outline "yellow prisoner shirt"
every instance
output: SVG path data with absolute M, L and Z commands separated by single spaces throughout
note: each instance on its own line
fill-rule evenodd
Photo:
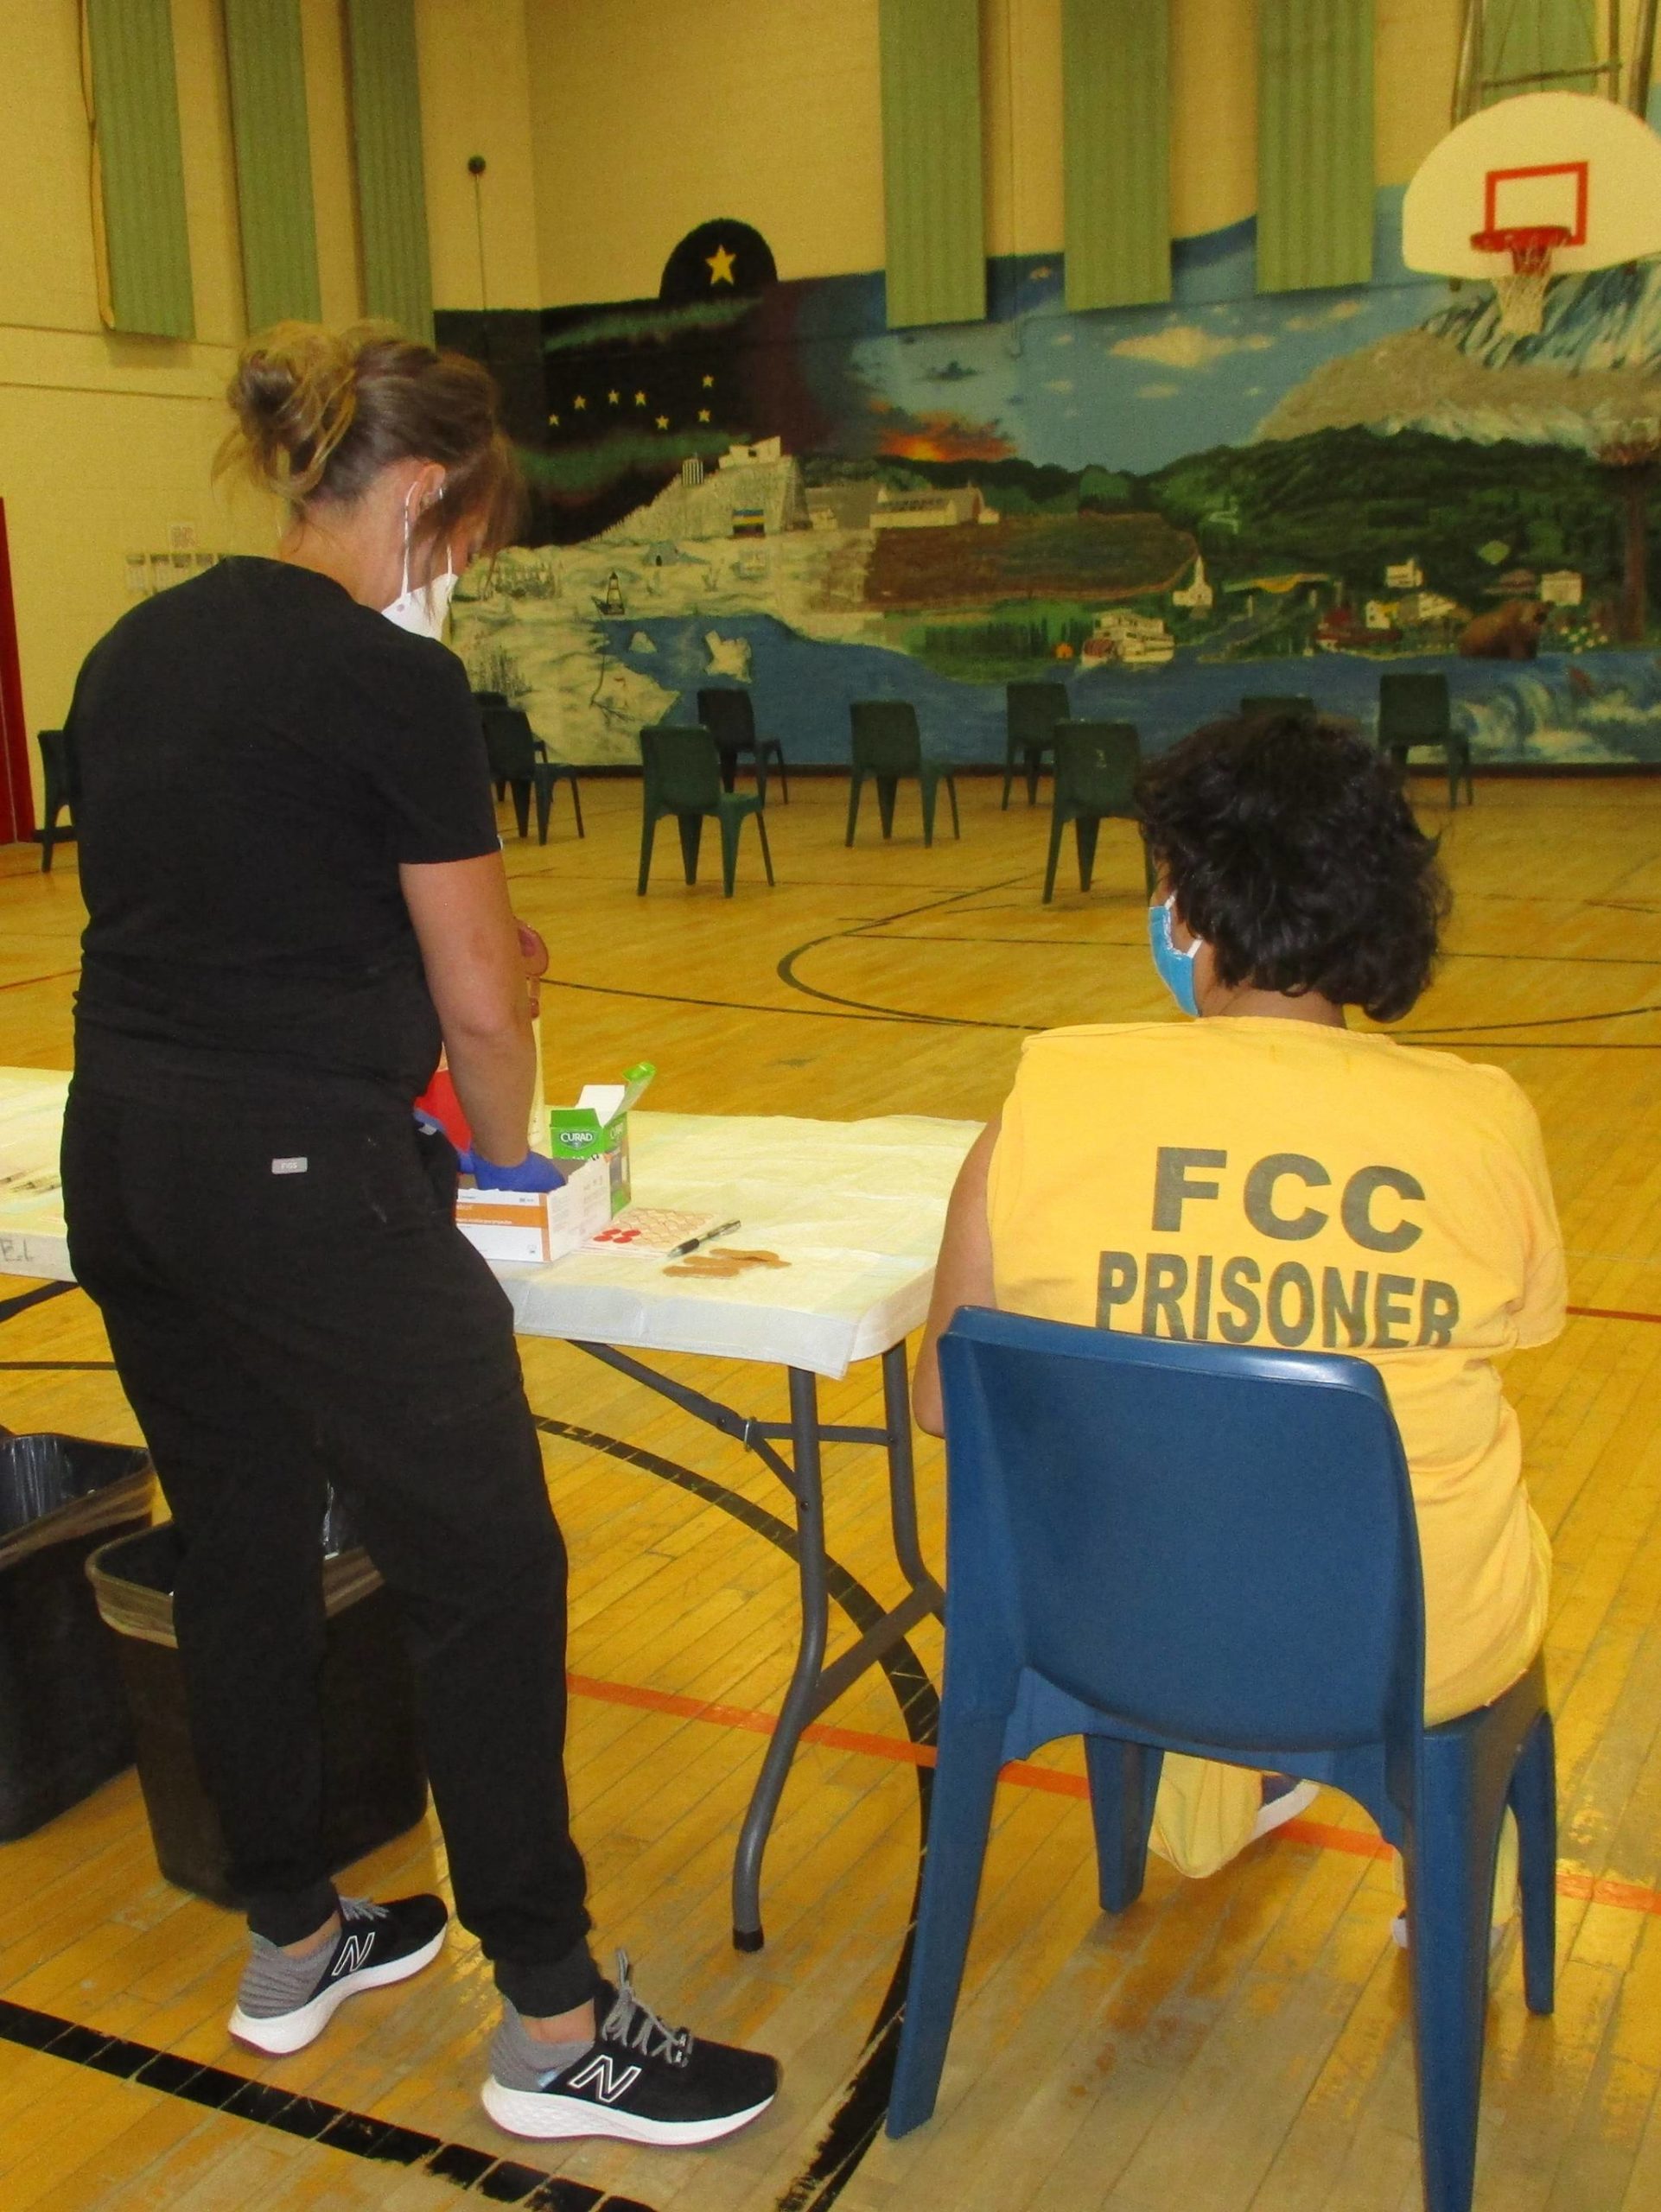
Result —
M 1379 1369 L 1403 1438 L 1417 1513 L 1426 1594 L 1426 1713 L 1434 1721 L 1488 1702 L 1522 1673 L 1544 1636 L 1550 1553 L 1522 1484 L 1519 1429 L 1493 1363 L 1499 1354 L 1555 1338 L 1564 1318 L 1564 1259 L 1538 1124 L 1525 1096 L 1504 1071 L 1372 1035 L 1280 1019 L 1222 1017 L 1185 1022 L 1078 1027 L 1043 1033 L 1027 1043 L 990 1169 L 989 1215 L 999 1308 L 1144 1335 L 1361 1355 Z

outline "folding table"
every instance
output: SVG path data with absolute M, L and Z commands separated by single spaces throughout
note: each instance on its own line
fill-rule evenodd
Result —
M 539 1267 L 498 1266 L 520 1334 L 562 1338 L 651 1389 L 754 1453 L 787 1489 L 794 1503 L 801 1618 L 789 1687 L 740 1832 L 733 1876 L 734 1942 L 743 1950 L 760 1948 L 760 1872 L 763 1851 L 802 1731 L 943 1600 L 919 1548 L 905 1338 L 925 1319 L 948 1195 L 978 1124 L 911 1116 L 839 1122 L 762 1116 L 713 1117 L 636 1112 L 630 1120 L 634 1196 L 641 1202 L 738 1217 L 733 1243 L 773 1251 L 789 1264 L 709 1281 L 665 1276 L 661 1262 L 623 1252 L 583 1251 Z M 907 1595 L 830 1662 L 822 1453 L 825 1445 L 880 1445 L 886 1448 L 892 1540 Z M 0 1069 L 0 1272 L 71 1280 L 55 1170 L 66 1076 Z M 634 1356 L 640 1351 L 691 1354 L 783 1366 L 788 1380 L 788 1420 L 760 1419 L 703 1393 Z M 882 1362 L 882 1426 L 829 1424 L 820 1418 L 818 1382 L 869 1357 Z

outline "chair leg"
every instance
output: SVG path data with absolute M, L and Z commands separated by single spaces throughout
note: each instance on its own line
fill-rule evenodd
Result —
M 960 840 L 961 832 L 954 774 L 948 771 L 941 777 L 946 789 L 952 821 L 954 838 Z
M 1066 822 L 1059 809 L 1053 812 L 1053 817 L 1041 904 L 1052 903 L 1060 850 Z
M 929 1835 L 903 2024 L 886 2125 L 890 2137 L 900 2137 L 925 2122 L 933 2112 L 972 1925 L 1002 1747 L 1003 1726 L 1000 1719 L 943 1723 L 929 1825 Z
M 521 839 L 527 838 L 531 796 L 531 785 L 529 779 L 515 779 L 510 786 L 519 835 Z
M 657 816 L 648 810 L 643 816 L 640 857 L 636 895 L 644 895 L 646 892 L 656 826 Z
M 1042 747 L 1028 746 L 1025 749 L 1025 773 L 1029 807 L 1035 806 L 1039 782 L 1042 762 Z
M 569 772 L 569 779 L 573 804 L 576 832 L 580 839 L 586 836 L 581 805 L 578 781 L 575 772 Z
M 1509 1802 L 1518 1824 L 1525 2001 L 1531 2012 L 1550 2015 L 1555 2005 L 1556 1874 L 1557 1827 L 1554 1728 L 1550 1714 L 1542 1712 L 1524 1745 L 1511 1778 Z
M 735 748 L 721 748 L 719 753 L 720 772 L 722 787 L 729 793 L 732 792 L 735 786 L 738 756 Z
M 538 772 L 535 780 L 535 791 L 538 837 L 538 844 L 546 846 L 554 778 L 546 772 Z
M 1426 1742 L 1426 1796 L 1405 1839 L 1404 1859 L 1425 2212 L 1471 2212 L 1487 1997 L 1491 1906 L 1505 1782 L 1492 1789 L 1473 1745 L 1436 1745 L 1433 1737 Z
M 1015 746 L 1013 740 L 1007 740 L 1001 807 L 1002 810 L 1007 810 L 1015 769 Z
M 1088 892 L 1091 886 L 1101 817 L 1098 816 L 1079 816 L 1075 822 L 1075 836 L 1081 892 Z
M 895 777 L 879 774 L 876 779 L 881 834 L 885 841 L 891 839 L 898 780 Z
M 1103 1910 L 1117 1914 L 1138 1900 L 1144 1884 L 1148 1847 L 1163 1756 L 1157 1749 L 1123 1739 L 1090 1733 L 1084 1739 L 1098 1866 L 1098 1894 Z
M 739 830 L 742 817 L 723 811 L 718 818 L 718 823 L 722 851 L 722 895 L 729 899 L 734 895 Z
M 786 761 L 781 745 L 774 742 L 770 748 L 776 760 L 781 791 L 785 804 L 788 804 L 790 798 Z
M 703 817 L 700 815 L 682 813 L 677 816 L 683 859 L 684 880 L 689 887 L 696 883 Z
M 851 849 L 854 842 L 856 822 L 863 779 L 863 772 L 856 768 L 851 772 L 848 817 L 844 845 Z
M 758 811 L 755 819 L 763 855 L 766 879 L 769 887 L 773 887 L 775 881 L 771 857 L 769 842 L 764 814 Z
M 925 770 L 920 779 L 920 791 L 926 849 L 932 848 L 933 838 L 935 809 L 938 792 L 938 781 Z

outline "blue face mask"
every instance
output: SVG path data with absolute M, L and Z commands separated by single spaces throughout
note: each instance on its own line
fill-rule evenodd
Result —
M 1199 1014 L 1195 985 L 1194 960 L 1203 941 L 1196 938 L 1186 950 L 1180 950 L 1174 942 L 1172 923 L 1174 895 L 1148 909 L 1149 936 L 1154 964 L 1181 1011 L 1193 1018 Z

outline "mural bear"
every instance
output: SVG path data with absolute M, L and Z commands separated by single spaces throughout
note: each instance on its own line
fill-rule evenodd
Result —
M 1458 652 L 1466 658 L 1531 661 L 1537 658 L 1550 609 L 1539 601 L 1508 600 L 1494 611 L 1477 616 L 1458 636 Z

